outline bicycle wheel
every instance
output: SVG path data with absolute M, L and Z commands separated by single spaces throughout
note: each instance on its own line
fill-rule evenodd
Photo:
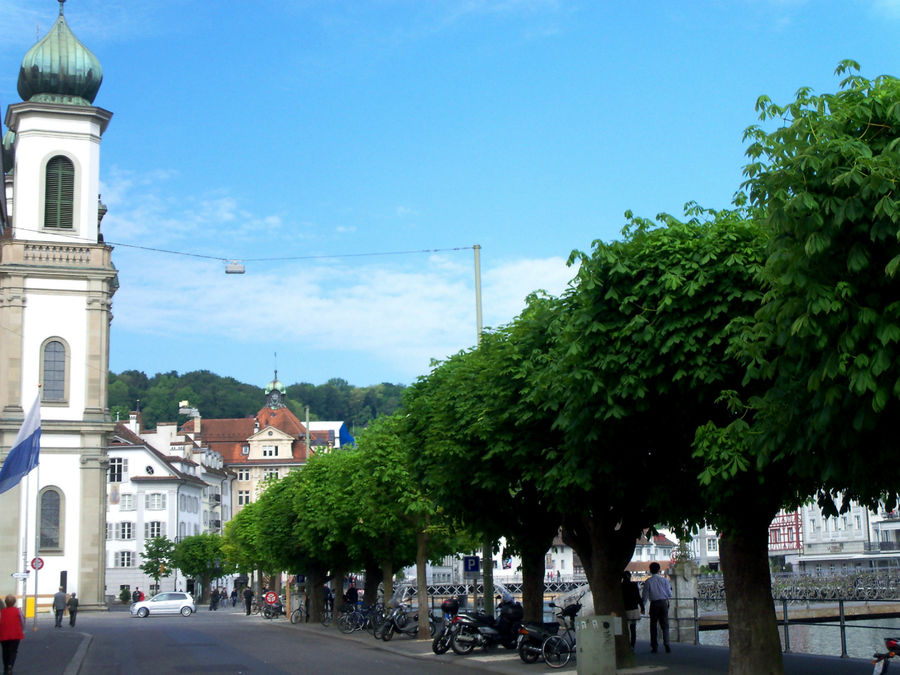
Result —
M 568 664 L 572 650 L 570 646 L 562 637 L 553 635 L 546 638 L 542 645 L 542 654 L 546 665 L 552 668 L 561 668 Z
M 260 610 L 260 606 L 256 603 L 254 602 L 251 606 L 251 610 L 252 614 L 257 615 L 259 614 Z
M 347 634 L 352 633 L 357 628 L 357 617 L 355 613 L 348 614 L 342 614 L 337 620 L 338 627 L 341 632 Z
M 290 617 L 291 624 L 297 624 L 303 622 L 305 617 L 305 613 L 303 609 L 298 607 L 298 608 L 293 610 Z
M 322 610 L 320 621 L 323 627 L 327 627 L 331 625 L 333 618 L 332 610 L 327 610 Z

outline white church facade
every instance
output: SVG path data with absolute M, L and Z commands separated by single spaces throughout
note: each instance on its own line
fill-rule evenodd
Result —
M 83 608 L 102 605 L 105 601 L 107 448 L 113 427 L 107 408 L 107 390 L 111 298 L 118 287 L 117 273 L 99 229 L 104 210 L 99 199 L 99 144 L 113 113 L 92 105 L 103 77 L 99 61 L 70 31 L 63 14 L 63 1 L 59 5 L 59 17 L 47 35 L 26 53 L 21 66 L 17 90 L 24 101 L 9 106 L 4 120 L 9 130 L 3 144 L 6 216 L 0 226 L 0 460 L 5 460 L 26 411 L 40 389 L 41 437 L 40 464 L 20 485 L 0 495 L 0 572 L 0 594 L 35 593 L 35 572 L 31 571 L 27 586 L 8 573 L 30 569 L 32 559 L 42 559 L 37 585 L 38 605 L 46 605 L 59 586 L 78 593 Z

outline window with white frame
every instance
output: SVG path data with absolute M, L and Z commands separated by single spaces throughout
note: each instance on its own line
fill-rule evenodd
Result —
M 166 493 L 147 493 L 145 496 L 145 510 L 164 510 L 166 507 Z
M 718 540 L 714 538 L 707 538 L 707 552 L 718 552 Z
M 120 551 L 115 554 L 115 566 L 125 568 L 133 566 L 133 556 L 132 552 L 128 551 Z
M 109 461 L 108 479 L 110 483 L 119 483 L 127 481 L 127 458 L 112 457 Z
M 250 468 L 239 468 L 238 471 L 238 481 L 250 481 Z
M 209 517 L 208 512 L 209 511 L 205 510 L 203 512 L 203 525 L 207 525 L 209 521 Z
M 123 493 L 120 497 L 120 511 L 132 511 L 135 509 L 134 502 L 134 495 L 130 493 Z
M 245 505 L 250 503 L 250 490 L 239 490 L 237 494 L 238 500 L 238 505 Z
M 273 478 L 277 479 L 279 475 L 278 468 L 267 468 L 265 471 L 265 479 Z
M 134 538 L 133 523 L 131 522 L 121 522 L 116 524 L 116 538 L 122 540 L 130 540 Z
M 278 446 L 270 445 L 263 445 L 262 448 L 262 457 L 274 457 L 278 456 Z

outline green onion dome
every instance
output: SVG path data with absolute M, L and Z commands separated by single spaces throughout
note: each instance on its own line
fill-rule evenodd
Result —
M 18 81 L 18 91 L 23 100 L 76 105 L 91 105 L 102 83 L 102 70 L 98 59 L 77 39 L 69 28 L 63 15 L 64 0 L 60 0 L 60 12 L 57 20 L 47 35 L 28 51 L 23 60 Z

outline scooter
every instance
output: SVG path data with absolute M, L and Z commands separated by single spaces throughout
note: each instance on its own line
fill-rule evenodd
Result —
M 517 648 L 518 632 L 523 614 L 523 609 L 520 603 L 514 601 L 510 593 L 497 582 L 494 587 L 500 587 L 501 601 L 499 608 L 499 616 L 495 618 L 481 612 L 473 614 L 458 614 L 453 621 L 457 629 L 450 639 L 450 648 L 459 655 L 469 654 L 477 645 L 487 648 L 500 644 L 509 649 Z
M 886 653 L 877 653 L 873 655 L 873 675 L 881 675 L 888 673 L 891 660 L 900 654 L 900 638 L 884 638 L 886 648 L 890 651 Z
M 458 613 L 459 603 L 456 598 L 451 598 L 443 601 L 441 607 L 443 618 L 441 630 L 436 632 L 432 645 L 432 649 L 434 653 L 439 655 L 445 653 L 450 647 L 452 638 L 458 625 L 453 622 Z
M 531 622 L 521 625 L 518 631 L 517 650 L 522 661 L 529 664 L 534 663 L 541 657 L 542 651 L 541 649 L 544 642 L 547 637 L 558 634 L 560 626 L 559 622 L 556 621 L 552 622 L 543 622 L 539 623 Z
M 390 641 L 395 633 L 412 637 L 417 637 L 419 629 L 418 622 L 418 613 L 410 613 L 405 605 L 397 605 L 390 612 L 382 625 L 376 630 L 375 635 L 376 640 L 380 637 L 383 641 Z M 429 624 L 430 634 L 434 636 L 435 630 L 434 617 L 429 613 Z

